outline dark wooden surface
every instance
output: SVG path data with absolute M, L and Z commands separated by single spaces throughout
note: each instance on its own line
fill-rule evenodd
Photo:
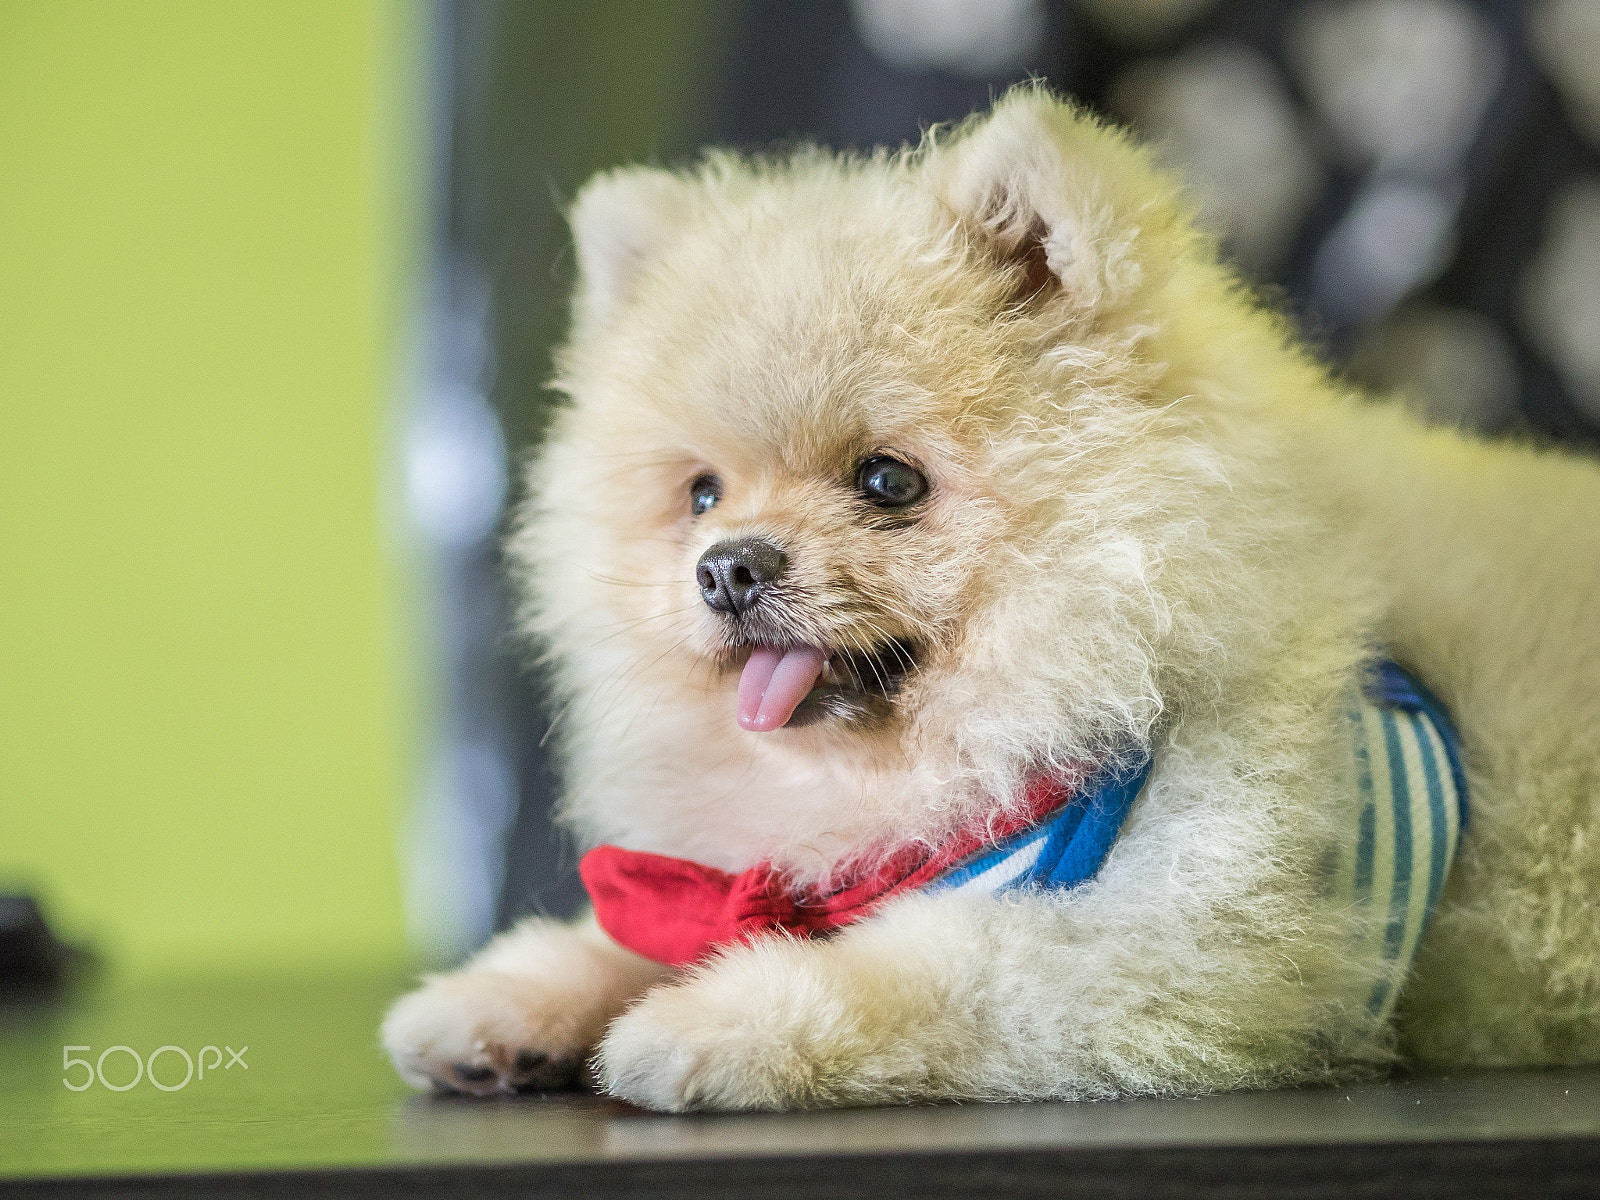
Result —
M 661 1117 L 587 1094 L 488 1101 L 410 1095 L 393 1076 L 376 1045 L 377 1019 L 404 982 L 396 977 L 339 977 L 99 988 L 64 1004 L 0 1010 L 0 1195 L 43 1196 L 642 1196 L 816 1195 L 832 1198 L 979 1195 L 1037 1196 L 1600 1196 L 1600 1071 L 1498 1072 L 1404 1079 L 1346 1088 L 1091 1104 L 973 1105 L 772 1115 Z M 145 1055 L 161 1046 L 247 1048 L 243 1062 L 164 1093 L 144 1079 L 125 1092 L 63 1085 L 63 1046 L 91 1046 L 73 1055 L 94 1059 L 109 1045 L 129 1046 Z M 131 1056 L 117 1050 L 104 1063 L 109 1082 L 123 1084 L 134 1074 Z M 158 1078 L 170 1087 L 184 1076 L 182 1057 L 169 1051 L 157 1063 Z

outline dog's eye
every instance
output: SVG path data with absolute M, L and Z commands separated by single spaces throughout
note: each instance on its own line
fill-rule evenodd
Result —
M 722 485 L 720 480 L 715 474 L 703 474 L 696 477 L 690 485 L 691 513 L 697 517 L 715 505 L 722 495 Z
M 923 498 L 928 490 L 928 482 L 922 474 L 904 462 L 885 456 L 875 456 L 864 461 L 858 470 L 857 485 L 864 497 L 872 504 L 887 508 L 905 507 Z

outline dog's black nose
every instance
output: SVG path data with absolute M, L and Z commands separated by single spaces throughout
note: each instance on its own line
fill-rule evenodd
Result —
M 775 545 L 759 537 L 713 544 L 698 560 L 696 575 L 705 603 L 715 611 L 741 615 L 755 604 L 767 585 L 779 577 L 786 564 L 786 557 Z

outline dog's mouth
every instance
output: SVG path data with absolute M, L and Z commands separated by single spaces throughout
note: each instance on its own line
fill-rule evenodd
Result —
M 738 720 L 743 729 L 760 732 L 806 725 L 828 718 L 857 722 L 888 715 L 892 708 L 892 701 L 917 663 L 916 647 L 904 639 L 894 638 L 865 650 L 832 650 L 812 645 L 755 644 L 742 670 L 738 692 Z

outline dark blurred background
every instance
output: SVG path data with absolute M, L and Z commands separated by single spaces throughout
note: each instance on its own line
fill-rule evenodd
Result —
M 1245 274 L 1266 288 L 1326 354 L 1360 382 L 1397 393 L 1430 421 L 1593 446 L 1600 427 L 1600 10 L 1597 0 L 828 0 L 555 5 L 493 0 L 450 0 L 434 9 L 436 181 L 425 384 L 407 422 L 405 464 L 412 509 L 434 555 L 432 615 L 442 648 L 441 726 L 413 836 L 410 907 L 414 936 L 451 959 L 526 912 L 571 913 L 581 902 L 573 855 L 546 817 L 559 782 L 541 743 L 548 727 L 538 679 L 508 632 L 498 544 L 521 462 L 537 442 L 549 405 L 550 350 L 563 333 L 573 265 L 561 212 L 587 175 L 620 162 L 686 163 L 706 143 L 762 148 L 805 140 L 840 148 L 914 142 L 928 126 L 982 109 L 1011 82 L 1037 76 L 1098 112 L 1141 129 L 1192 182 L 1206 220 Z

